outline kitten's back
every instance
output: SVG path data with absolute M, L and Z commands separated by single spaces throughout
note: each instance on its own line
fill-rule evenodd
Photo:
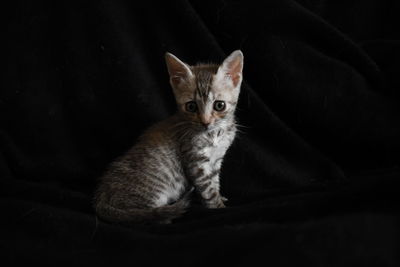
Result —
M 96 193 L 95 202 L 95 208 L 98 216 L 107 221 L 124 223 L 144 222 L 148 221 L 157 222 L 166 222 L 178 217 L 185 211 L 189 204 L 189 198 L 184 194 L 189 187 L 183 171 L 178 153 L 179 147 L 176 134 L 177 124 L 179 127 L 179 119 L 173 116 L 151 127 L 141 136 L 136 144 L 122 157 L 113 162 L 103 176 Z

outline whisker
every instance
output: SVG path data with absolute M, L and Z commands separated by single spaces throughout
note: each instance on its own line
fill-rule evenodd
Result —
M 243 130 L 236 129 L 236 133 L 239 134 L 244 134 L 247 132 L 241 131 Z
M 247 129 L 251 128 L 251 127 L 243 125 L 236 123 L 235 122 L 235 126 L 242 128 L 249 128 Z

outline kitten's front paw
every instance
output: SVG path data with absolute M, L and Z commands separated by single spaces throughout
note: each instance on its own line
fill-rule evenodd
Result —
M 222 203 L 223 202 L 228 202 L 228 198 L 221 196 Z
M 222 202 L 218 204 L 216 208 L 226 208 L 225 204 L 221 201 Z
M 221 198 L 221 201 L 212 203 L 206 203 L 207 208 L 214 209 L 224 208 L 226 207 L 223 202 Z

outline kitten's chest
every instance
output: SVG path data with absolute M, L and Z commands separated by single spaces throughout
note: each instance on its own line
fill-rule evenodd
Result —
M 197 148 L 196 154 L 209 158 L 212 161 L 218 160 L 219 158 L 223 157 L 229 147 L 233 141 L 235 134 L 234 130 L 219 129 L 215 131 L 202 134 L 199 138 L 194 140 L 194 147 Z

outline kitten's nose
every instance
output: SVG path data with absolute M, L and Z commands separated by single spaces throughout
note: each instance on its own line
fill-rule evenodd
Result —
M 204 129 L 208 129 L 211 123 L 211 117 L 209 117 L 201 116 L 200 118 L 202 125 L 206 128 Z
M 204 129 L 208 129 L 209 128 L 210 122 L 202 122 L 202 125 L 206 128 Z

